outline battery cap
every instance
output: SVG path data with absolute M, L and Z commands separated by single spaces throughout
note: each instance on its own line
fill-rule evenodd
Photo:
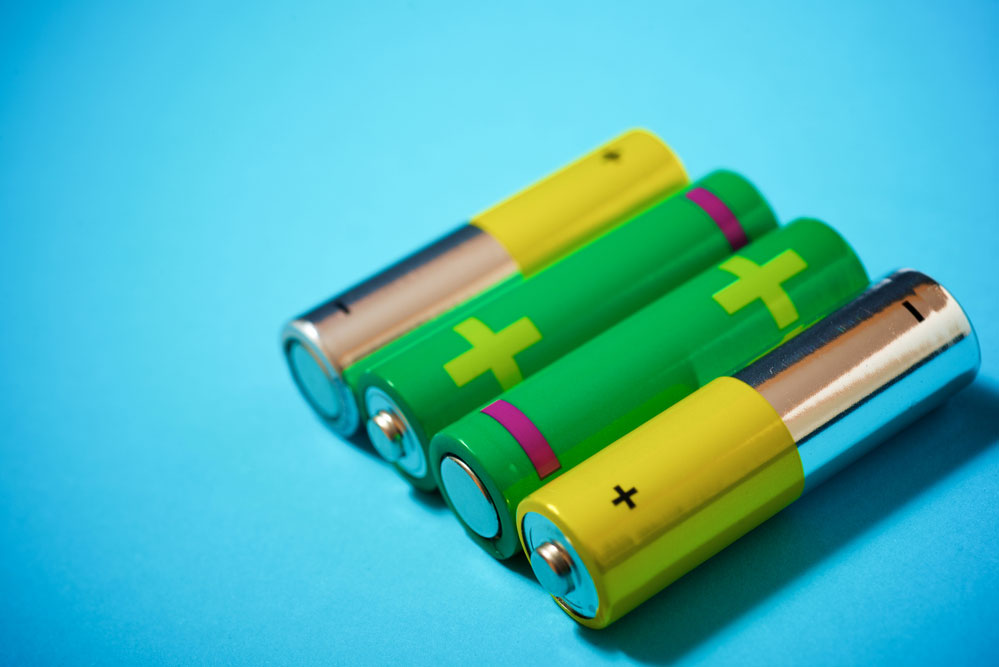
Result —
M 572 576 L 572 558 L 561 544 L 557 542 L 550 541 L 540 545 L 531 553 L 530 562 L 534 573 L 540 584 L 551 594 L 557 597 L 565 596 L 575 588 Z
M 405 427 L 402 421 L 393 413 L 387 410 L 380 410 L 372 416 L 367 425 L 368 434 L 374 446 L 385 459 L 391 462 L 397 461 L 404 455 L 403 444 L 403 432 Z
M 295 380 L 303 394 L 316 411 L 328 419 L 336 419 L 342 411 L 343 406 L 335 385 L 336 380 L 330 376 L 311 351 L 299 342 L 294 340 L 286 346 L 286 355 Z
M 498 514 L 490 494 L 476 473 L 461 459 L 449 455 L 442 459 L 440 467 L 442 486 L 455 511 L 470 530 L 487 539 L 492 539 L 499 534 L 500 527 Z

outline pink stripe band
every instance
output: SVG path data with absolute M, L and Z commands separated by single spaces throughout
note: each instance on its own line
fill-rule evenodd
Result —
M 500 399 L 482 409 L 481 412 L 493 418 L 509 432 L 525 452 L 539 475 L 542 479 L 560 468 L 560 463 L 545 437 L 524 413 L 507 401 Z
M 733 250 L 737 250 L 748 243 L 748 238 L 737 218 L 722 200 L 705 188 L 697 187 L 689 190 L 686 194 L 687 198 L 702 208 L 712 219 L 723 233 Z

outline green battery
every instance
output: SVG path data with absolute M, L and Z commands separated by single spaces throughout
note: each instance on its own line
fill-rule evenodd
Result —
M 816 220 L 802 219 L 773 231 L 596 337 L 490 403 L 443 429 L 432 441 L 430 459 L 442 492 L 470 536 L 495 558 L 508 558 L 519 550 L 515 518 L 517 506 L 526 496 L 715 378 L 736 371 L 859 294 L 869 284 L 866 272 L 850 246 L 830 227 Z
M 367 366 L 357 381 L 368 418 L 367 429 L 375 449 L 417 487 L 428 492 L 437 486 L 427 455 L 430 440 L 438 430 L 462 417 L 726 256 L 777 227 L 775 216 L 763 197 L 748 180 L 730 171 L 715 171 L 674 196 L 663 200 L 528 279 L 498 287 L 463 305 L 459 310 L 413 333 L 407 345 Z

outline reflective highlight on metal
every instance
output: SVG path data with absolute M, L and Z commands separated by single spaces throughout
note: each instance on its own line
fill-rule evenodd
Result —
M 298 388 L 317 413 L 335 431 L 348 437 L 357 430 L 360 419 L 355 376 L 344 371 L 432 319 L 502 281 L 522 278 L 539 270 L 656 201 L 682 188 L 688 180 L 682 165 L 666 144 L 647 131 L 632 129 L 477 216 L 468 223 L 287 324 L 282 333 L 282 346 Z
M 488 491 L 474 471 L 463 461 L 456 457 L 448 456 L 441 461 L 440 472 L 443 484 L 447 487 L 455 509 L 465 523 L 479 534 L 489 538 L 495 536 L 499 531 L 499 518 Z
M 922 273 L 905 269 L 888 276 L 859 297 L 734 375 L 713 381 L 526 498 L 517 508 L 522 543 L 542 584 L 574 619 L 593 628 L 606 626 L 780 510 L 790 502 L 973 381 L 981 360 L 976 334 L 961 307 L 943 287 Z M 582 609 L 573 602 L 572 583 L 587 580 L 594 584 L 593 606 Z
M 530 562 L 535 575 L 544 588 L 559 596 L 563 596 L 571 592 L 575 586 L 572 580 L 571 558 L 565 548 L 559 542 L 545 542 L 536 548 L 531 555 Z
M 817 485 L 884 439 L 885 433 L 897 431 L 970 382 L 981 363 L 978 340 L 968 318 L 950 293 L 925 274 L 905 269 L 887 277 L 856 300 L 734 376 L 762 393 L 780 416 L 797 442 L 805 473 L 806 490 Z
M 373 416 L 371 420 L 373 427 L 378 429 L 377 440 L 384 440 L 383 446 L 392 457 L 385 457 L 391 461 L 395 461 L 402 457 L 403 453 L 401 444 L 403 432 L 405 428 L 399 417 L 392 412 L 385 410 L 381 410 Z
M 356 397 L 341 379 L 344 369 L 389 342 L 514 273 L 517 265 L 497 241 L 476 227 L 465 225 L 369 279 L 349 289 L 289 323 L 282 334 L 283 346 L 299 388 L 315 409 L 339 434 L 350 435 L 356 430 L 360 420 Z M 313 374 L 303 376 L 292 354 L 300 347 L 305 347 L 318 366 L 326 385 Z M 327 394 L 336 397 L 331 401 L 326 399 Z
M 411 426 L 391 398 L 379 389 L 371 388 L 365 393 L 365 401 L 379 418 L 367 421 L 367 433 L 376 451 L 385 459 L 395 463 L 413 474 L 425 474 L 427 469 L 427 460 Z
M 545 589 L 554 596 L 559 603 L 582 618 L 592 618 L 596 613 L 599 599 L 594 582 L 571 542 L 554 523 L 542 514 L 532 512 L 524 515 L 521 524 L 521 532 L 525 549 L 536 577 Z
M 321 359 L 317 358 L 312 350 L 296 340 L 290 340 L 286 348 L 287 358 L 294 378 L 306 398 L 319 414 L 328 419 L 336 419 L 344 408 L 344 403 L 339 386 L 331 381 Z

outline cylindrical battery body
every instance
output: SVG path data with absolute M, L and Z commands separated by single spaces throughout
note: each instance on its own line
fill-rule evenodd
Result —
M 747 180 L 729 171 L 717 171 L 698 181 L 684 192 L 662 201 L 519 284 L 492 290 L 450 314 L 426 326 L 434 330 L 413 332 L 418 338 L 399 353 L 370 366 L 358 382 L 370 420 L 368 429 L 375 447 L 420 489 L 432 490 L 436 485 L 425 455 L 430 439 L 436 432 L 660 296 L 747 242 L 762 236 L 776 227 L 776 220 L 765 200 Z M 387 430 L 381 419 L 391 420 Z
M 756 389 L 776 410 L 794 438 L 802 461 L 807 491 L 971 381 L 980 365 L 979 344 L 970 323 L 957 301 L 937 282 L 917 271 L 904 270 L 888 276 L 850 305 L 827 317 L 807 335 L 796 338 L 733 376 Z
M 969 383 L 977 372 L 980 356 L 976 335 L 959 305 L 942 287 L 922 274 L 908 270 L 889 277 L 846 306 L 733 376 L 717 379 L 623 437 L 565 475 L 533 493 L 517 508 L 523 546 L 539 579 L 573 618 L 593 628 L 607 625 L 783 508 L 822 479 Z
M 651 133 L 633 129 L 478 216 L 451 233 L 288 323 L 282 334 L 282 348 L 299 389 L 318 415 L 342 436 L 354 433 L 360 420 L 356 396 L 342 378 L 346 368 L 404 334 L 508 277 L 532 274 L 654 202 L 682 188 L 688 182 L 683 167 L 671 150 Z
M 849 245 L 831 228 L 816 220 L 802 219 L 770 233 L 595 338 L 489 404 L 442 430 L 431 444 L 431 460 L 440 477 L 443 494 L 472 538 L 496 558 L 509 558 L 519 548 L 514 519 L 518 503 L 540 486 L 576 465 L 712 379 L 737 370 L 857 295 L 867 286 L 867 274 Z M 470 486 L 454 467 L 462 464 L 471 472 L 474 489 Z M 487 514 L 492 509 L 497 525 L 476 518 Z M 491 530 L 476 530 L 475 521 Z

